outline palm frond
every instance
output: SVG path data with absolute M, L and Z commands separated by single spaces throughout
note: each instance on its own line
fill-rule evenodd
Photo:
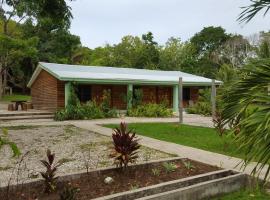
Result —
M 266 15 L 270 8 L 270 0 L 251 0 L 251 5 L 244 7 L 242 7 L 243 11 L 240 14 L 238 18 L 238 21 L 242 22 L 246 22 L 247 23 L 251 20 L 261 11 L 265 9 L 264 16 Z
M 259 163 L 254 168 L 253 172 L 259 175 L 265 167 L 267 172 L 265 175 L 265 179 L 269 176 L 270 152 L 270 97 L 268 89 L 270 86 L 270 59 L 266 59 L 264 60 L 258 60 L 252 62 L 243 69 L 247 75 L 235 84 L 228 90 L 228 94 L 224 95 L 225 106 L 222 112 L 224 119 L 224 123 L 229 123 L 237 119 L 238 123 L 234 125 L 233 130 L 234 131 L 238 130 L 237 141 L 240 145 L 240 149 L 245 152 L 245 160 L 244 158 L 245 166 L 253 161 L 257 161 Z

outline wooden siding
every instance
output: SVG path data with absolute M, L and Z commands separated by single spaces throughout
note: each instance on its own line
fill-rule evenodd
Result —
M 46 71 L 42 70 L 33 84 L 31 88 L 31 93 L 32 101 L 34 108 L 34 109 L 45 110 L 55 111 L 56 110 L 64 107 L 64 82 L 62 82 L 58 80 Z

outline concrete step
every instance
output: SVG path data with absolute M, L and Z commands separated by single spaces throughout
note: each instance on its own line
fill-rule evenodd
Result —
M 14 111 L 10 112 L 0 112 L 0 117 L 11 117 L 26 116 L 34 116 L 39 115 L 37 116 L 46 115 L 53 115 L 53 112 L 41 111 Z
M 30 115 L 14 116 L 0 116 L 0 121 L 4 121 L 19 120 L 28 120 L 43 119 L 53 119 L 54 117 L 54 115 L 50 114 L 44 115 L 46 114 L 41 114 L 43 115 Z

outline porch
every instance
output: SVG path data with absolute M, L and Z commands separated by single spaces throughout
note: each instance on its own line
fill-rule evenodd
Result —
M 131 99 L 127 100 L 127 96 L 135 97 L 135 90 L 141 90 L 142 96 L 142 103 L 158 103 L 156 104 L 167 103 L 168 107 L 173 108 L 173 112 L 178 112 L 179 101 L 178 98 L 178 92 L 179 90 L 178 85 L 150 85 L 128 84 L 109 84 L 77 83 L 76 86 L 76 92 L 77 96 L 81 103 L 84 103 L 88 101 L 94 100 L 98 103 L 101 103 L 104 90 L 105 91 L 109 91 L 111 96 L 111 101 L 110 103 L 112 107 L 118 110 L 125 110 L 132 107 Z M 199 92 L 200 87 L 196 86 L 183 86 L 183 104 L 184 108 L 194 104 L 198 100 Z M 71 88 L 71 83 L 67 82 L 65 85 L 65 105 L 67 105 L 70 92 Z

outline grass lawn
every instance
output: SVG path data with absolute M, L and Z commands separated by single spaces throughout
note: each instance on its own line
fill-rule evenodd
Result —
M 127 125 L 136 131 L 140 135 L 146 136 L 157 139 L 175 143 L 183 145 L 197 148 L 218 153 L 227 155 L 235 157 L 243 158 L 243 153 L 237 151 L 238 147 L 235 143 L 232 136 L 224 136 L 221 138 L 213 128 L 200 127 L 196 126 L 186 125 L 179 125 L 176 123 L 135 123 Z M 114 128 L 119 125 L 112 124 L 104 126 L 111 128 Z
M 7 102 L 19 100 L 27 101 L 31 100 L 31 96 L 18 94 L 14 94 L 12 95 L 7 95 L 3 96 L 3 97 L 0 101 Z
M 241 191 L 226 195 L 225 196 L 214 199 L 215 200 L 268 200 L 270 199 L 270 195 L 258 190 L 253 191 L 249 190 L 243 190 Z

